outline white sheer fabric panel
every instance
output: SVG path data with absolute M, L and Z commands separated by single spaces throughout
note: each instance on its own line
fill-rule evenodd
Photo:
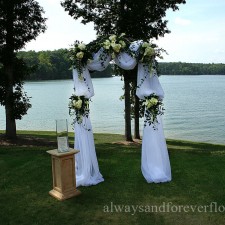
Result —
M 150 72 L 149 74 L 148 64 L 139 63 L 138 66 L 137 85 L 140 88 L 137 88 L 136 93 L 137 96 L 141 99 L 145 99 L 145 95 L 146 97 L 153 93 L 157 94 L 162 100 L 164 97 L 164 92 L 160 83 L 157 75 L 155 70 L 152 70 L 150 75 Z
M 155 183 L 166 182 L 171 181 L 171 169 L 170 164 L 167 147 L 163 130 L 163 126 L 162 121 L 160 116 L 158 116 L 159 125 L 158 123 L 157 126 L 157 130 L 154 130 L 152 126 L 146 125 L 148 126 L 144 127 L 143 133 L 142 148 L 141 167 L 142 173 L 144 177 L 148 183 L 154 182 Z
M 89 71 L 86 66 L 84 69 L 83 67 L 83 73 L 82 75 L 84 79 L 79 79 L 78 74 L 78 73 L 77 69 L 73 69 L 73 73 L 74 89 L 75 93 L 74 94 L 78 96 L 85 96 L 87 98 L 92 98 L 90 97 L 94 96 L 94 90 L 92 82 Z
M 117 65 L 121 68 L 125 70 L 130 70 L 134 69 L 137 64 L 137 60 L 131 56 L 127 53 L 121 52 L 123 53 L 118 54 L 118 55 L 114 60 Z M 132 43 L 131 44 L 129 48 L 135 52 L 137 51 L 139 47 L 142 42 L 143 41 L 136 41 Z
M 148 183 L 153 182 L 155 183 L 171 181 L 171 171 L 170 164 L 166 142 L 163 130 L 163 126 L 161 117 L 159 115 L 158 118 L 159 124 L 157 124 L 157 128 L 155 131 L 152 125 L 146 124 L 143 131 L 142 150 L 142 156 L 141 165 L 142 173 Z M 138 64 L 138 86 L 141 86 L 137 90 L 136 95 L 141 99 L 143 99 L 153 93 L 154 93 L 162 98 L 164 97 L 164 93 L 157 76 L 155 71 L 152 72 L 155 74 L 150 75 L 147 69 L 145 69 L 143 64 Z
M 75 160 L 76 158 L 76 185 L 79 186 L 86 186 L 95 185 L 99 183 L 104 181 L 104 180 L 99 170 L 99 168 L 96 154 L 95 149 L 94 139 L 92 130 L 90 118 L 84 117 L 83 116 L 83 120 L 82 124 L 79 124 L 75 123 L 75 149 L 77 149 L 81 151 L 76 155 Z
M 83 117 L 82 124 L 75 123 L 75 130 L 74 128 L 75 136 L 75 143 L 74 148 L 81 152 L 77 153 L 75 158 L 76 160 L 76 186 L 86 186 L 95 185 L 105 180 L 104 179 L 99 171 L 99 168 L 96 154 L 94 140 L 91 123 L 90 117 Z M 90 98 L 94 95 L 94 91 L 92 82 L 89 71 L 86 66 L 83 70 L 83 75 L 82 75 L 84 79 L 79 79 L 77 70 L 75 68 L 73 71 L 73 77 L 74 83 L 75 95 L 80 96 L 85 96 L 86 98 Z
M 109 64 L 110 60 L 111 60 L 111 56 L 104 53 L 103 52 L 103 48 L 101 48 L 98 52 L 93 55 L 93 60 L 89 63 L 87 65 L 88 69 L 94 71 L 102 71 L 106 69 Z M 99 57 L 101 56 L 102 58 Z
M 120 53 L 114 60 L 116 64 L 120 67 L 125 70 L 130 70 L 134 69 L 134 68 L 137 64 L 137 60 L 131 57 L 129 54 L 125 53 Z

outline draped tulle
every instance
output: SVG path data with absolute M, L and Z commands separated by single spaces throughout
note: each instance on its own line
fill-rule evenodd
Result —
M 164 134 L 163 130 L 163 126 L 161 116 L 158 116 L 158 120 L 157 129 L 155 130 L 152 125 L 149 126 L 148 122 L 143 130 L 142 150 L 141 167 L 142 173 L 145 178 L 147 182 L 153 182 L 157 183 L 162 182 L 166 182 L 171 180 L 171 171 L 169 157 Z M 151 94 L 155 93 L 157 95 L 162 99 L 164 96 L 164 92 L 158 79 L 158 76 L 156 75 L 156 71 L 152 70 L 150 75 L 148 66 L 143 64 L 139 64 L 138 69 L 138 87 L 136 93 L 139 98 L 143 99 Z
M 73 69 L 73 73 L 74 89 L 74 94 L 78 96 L 85 96 L 87 98 L 92 98 L 90 97 L 94 96 L 94 90 L 92 82 L 89 71 L 86 66 L 85 68 L 83 68 L 82 78 L 81 80 L 78 76 L 78 71 L 75 69 Z
M 169 158 L 165 139 L 163 130 L 163 126 L 162 121 L 160 116 L 158 116 L 158 119 L 159 123 L 157 127 L 159 129 L 155 130 L 154 130 L 152 126 L 150 126 L 147 124 L 143 131 L 142 149 L 141 166 L 142 173 L 147 182 L 155 182 L 153 183 L 166 182 L 171 181 L 171 171 Z
M 96 53 L 95 52 L 93 56 L 93 60 L 92 60 L 87 64 L 87 68 L 90 70 L 95 71 L 102 71 L 106 69 L 109 64 L 110 60 L 111 60 L 111 56 L 103 52 L 103 48 L 102 48 Z
M 135 67 L 137 63 L 136 59 L 131 57 L 128 53 L 120 53 L 114 60 L 117 65 L 121 68 L 125 70 L 130 70 L 135 68 L 133 67 Z
M 83 121 L 82 124 L 75 123 L 75 149 L 81 150 L 80 151 L 76 156 L 76 185 L 79 186 L 84 186 L 95 185 L 103 181 L 105 181 L 104 180 L 99 170 L 99 168 L 96 154 L 93 134 L 90 119 L 90 117 L 83 117 Z
M 153 69 L 150 71 L 149 72 L 148 64 L 139 63 L 138 66 L 137 85 L 136 95 L 141 99 L 145 99 L 145 95 L 146 97 L 153 93 L 157 94 L 162 100 L 164 97 L 164 92 L 160 83 L 157 75 L 155 70 Z
M 82 124 L 75 123 L 74 132 L 75 130 L 75 143 L 74 148 L 80 151 L 76 156 L 76 186 L 85 186 L 94 185 L 104 181 L 104 180 L 99 170 L 99 168 L 95 148 L 93 133 L 91 123 L 89 115 L 88 117 L 83 117 Z M 80 79 L 78 76 L 78 73 L 76 69 L 73 70 L 73 77 L 74 83 L 75 95 L 80 96 L 85 96 L 86 98 L 90 98 L 94 95 L 94 91 L 93 86 L 89 72 L 88 68 L 84 68 L 82 75 L 84 79 Z

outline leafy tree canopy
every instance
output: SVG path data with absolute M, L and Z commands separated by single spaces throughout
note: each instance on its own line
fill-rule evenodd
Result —
M 38 2 L 34 0 L 0 0 L 0 76 L 0 104 L 5 106 L 6 118 L 6 136 L 10 138 L 16 138 L 16 127 L 15 120 L 20 119 L 26 114 L 31 105 L 29 102 L 29 98 L 23 90 L 23 80 L 31 70 L 26 66 L 23 60 L 16 57 L 16 52 L 20 49 L 24 47 L 26 43 L 36 38 L 40 33 L 45 31 L 46 27 L 45 24 L 46 18 L 41 16 L 44 12 L 42 7 L 40 7 Z
M 15 51 L 20 49 L 24 47 L 26 43 L 36 38 L 40 33 L 45 31 L 46 27 L 45 24 L 46 18 L 41 17 L 44 11 L 37 1 L 33 0 L 0 0 L 0 31 L 1 29 L 0 38 L 0 46 L 1 48 L 5 46 L 7 41 L 8 36 L 12 34 L 12 40 L 13 48 Z M 9 35 L 9 30 L 11 32 Z
M 140 39 L 147 40 L 151 38 L 156 38 L 170 32 L 167 27 L 167 21 L 162 18 L 166 16 L 166 9 L 178 10 L 178 4 L 185 3 L 185 0 L 143 0 L 139 1 L 135 0 L 70 0 L 64 0 L 61 4 L 69 14 L 71 16 L 75 19 L 82 18 L 81 22 L 85 24 L 89 22 L 94 22 L 97 34 L 104 34 L 104 35 L 113 33 L 117 34 L 121 33 L 125 33 L 132 38 L 136 39 Z

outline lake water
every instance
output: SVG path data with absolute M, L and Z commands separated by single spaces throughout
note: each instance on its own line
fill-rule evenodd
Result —
M 221 143 L 225 144 L 225 76 L 208 76 L 162 76 L 159 78 L 165 92 L 165 96 L 164 103 L 166 111 L 163 117 L 165 134 L 167 138 L 171 138 L 198 141 L 204 142 Z M 17 122 L 17 130 L 55 130 L 55 119 L 67 118 L 69 121 L 69 130 L 72 131 L 70 124 L 72 120 L 68 114 L 68 106 L 69 98 L 73 92 L 73 80 L 58 80 L 56 81 L 26 82 L 25 86 L 28 96 L 32 96 L 31 102 L 33 107 L 28 111 L 28 115 L 24 116 L 22 120 Z M 118 99 L 123 93 L 122 89 L 123 81 L 118 77 L 109 78 L 93 79 L 93 83 L 95 91 L 95 95 L 92 99 L 91 106 L 91 119 L 94 133 L 115 133 L 124 134 L 124 102 Z M 0 105 L 0 130 L 5 130 L 5 121 L 4 108 Z

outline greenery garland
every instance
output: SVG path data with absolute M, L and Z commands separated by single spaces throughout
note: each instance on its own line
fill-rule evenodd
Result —
M 105 53 L 110 54 L 112 59 L 115 59 L 117 55 L 118 55 L 122 52 L 125 52 L 134 57 L 135 55 L 133 51 L 129 49 L 131 41 L 127 38 L 125 37 L 125 33 L 123 33 L 119 35 L 111 35 L 108 37 L 103 38 L 103 43 L 102 41 L 101 45 L 103 48 Z
M 79 79 L 83 79 L 82 72 L 83 74 L 83 69 L 87 64 L 93 60 L 93 55 L 101 49 L 103 50 L 99 57 L 100 61 L 105 61 L 109 56 L 114 60 L 120 53 L 124 52 L 128 54 L 132 57 L 137 59 L 137 61 L 149 65 L 150 72 L 152 67 L 152 62 L 156 56 L 157 57 L 162 58 L 161 55 L 162 52 L 165 52 L 165 50 L 161 49 L 156 45 L 151 42 L 141 42 L 140 47 L 136 51 L 131 47 L 130 47 L 133 40 L 127 38 L 124 32 L 123 34 L 118 35 L 98 36 L 98 38 L 86 45 L 82 42 L 76 41 L 73 46 L 69 51 L 71 63 L 73 67 L 77 69 L 78 73 Z
M 143 104 L 145 107 L 145 117 L 144 126 L 148 125 L 146 124 L 153 125 L 153 129 L 156 130 L 157 128 L 157 123 L 159 123 L 157 117 L 159 115 L 163 115 L 164 113 L 163 103 L 161 99 L 154 93 L 145 98 Z

